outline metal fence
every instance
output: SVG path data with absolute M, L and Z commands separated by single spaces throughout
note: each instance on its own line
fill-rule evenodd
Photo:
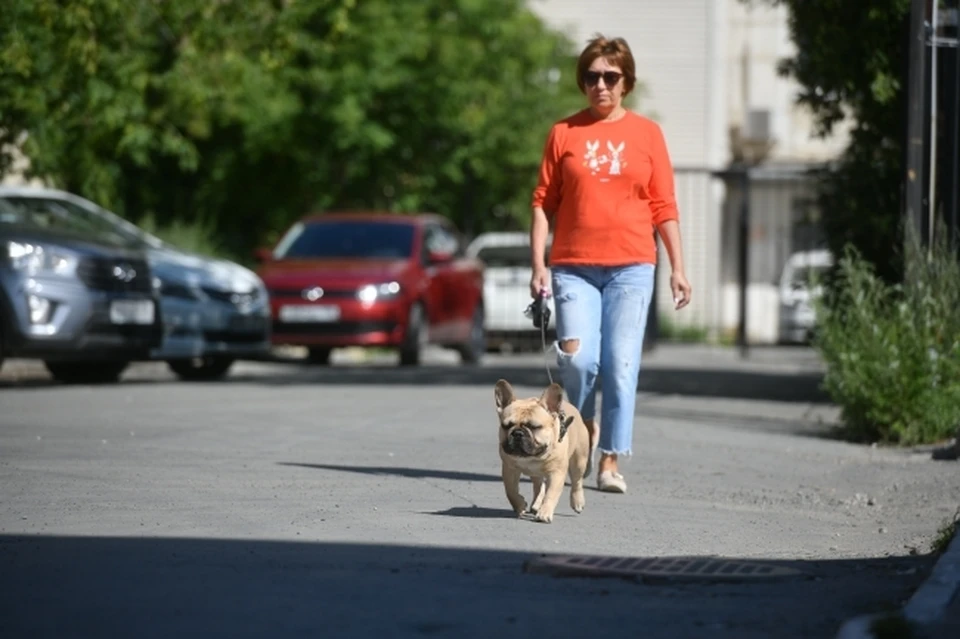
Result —
M 778 279 L 786 260 L 792 253 L 822 246 L 823 240 L 808 165 L 774 166 L 740 167 L 717 171 L 702 167 L 676 167 L 675 180 L 686 273 L 694 292 L 692 303 L 680 312 L 674 312 L 670 284 L 670 260 L 660 240 L 655 295 L 650 306 L 646 344 L 648 350 L 663 340 L 739 342 L 744 346 L 754 343 L 776 342 L 778 338 Z M 491 346 L 507 351 L 541 350 L 541 336 L 531 326 L 529 331 L 492 335 Z M 520 312 L 530 301 L 525 291 L 511 293 L 510 307 Z

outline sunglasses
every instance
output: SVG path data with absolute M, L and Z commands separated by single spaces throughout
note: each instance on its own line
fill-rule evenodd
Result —
M 605 86 L 612 87 L 618 83 L 623 76 L 622 73 L 611 71 L 602 72 L 590 71 L 586 71 L 583 75 L 583 79 L 586 85 L 591 86 L 591 87 L 597 85 L 601 77 L 603 78 Z

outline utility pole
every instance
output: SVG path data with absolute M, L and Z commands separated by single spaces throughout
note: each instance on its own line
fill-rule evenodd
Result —
M 750 211 L 750 167 L 747 163 L 740 167 L 741 200 L 738 221 L 738 268 L 740 295 L 739 300 L 739 320 L 737 330 L 737 342 L 742 358 L 748 358 L 749 352 L 747 318 L 749 309 L 748 304 L 749 276 Z
M 926 241 L 924 218 L 924 169 L 926 142 L 925 136 L 926 58 L 926 18 L 927 0 L 913 0 L 911 6 L 909 41 L 908 100 L 906 154 L 904 216 L 906 222 L 922 244 Z
M 944 114 L 945 129 L 944 136 L 949 152 L 945 154 L 948 158 L 945 162 L 942 191 L 944 204 L 944 214 L 950 246 L 954 252 L 960 251 L 960 0 L 954 0 L 952 8 L 946 12 L 943 24 L 945 37 L 935 40 L 936 46 L 944 46 L 947 59 L 952 62 L 952 79 L 949 73 L 944 73 L 947 86 Z M 945 71 L 949 70 L 951 65 L 946 63 Z

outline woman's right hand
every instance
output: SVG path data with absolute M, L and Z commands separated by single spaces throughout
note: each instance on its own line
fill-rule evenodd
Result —
M 546 292 L 549 297 L 550 281 L 550 277 L 549 270 L 545 267 L 534 267 L 530 283 L 530 287 L 531 297 L 535 299 L 541 295 L 541 292 Z

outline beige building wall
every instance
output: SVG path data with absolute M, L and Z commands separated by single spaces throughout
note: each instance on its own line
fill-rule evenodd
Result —
M 736 329 L 739 288 L 724 283 L 721 274 L 735 255 L 722 255 L 723 215 L 726 188 L 709 172 L 727 167 L 734 157 L 734 134 L 766 137 L 771 143 L 767 163 L 819 162 L 836 156 L 847 144 L 843 133 L 826 140 L 814 138 L 811 116 L 794 104 L 798 86 L 776 72 L 780 60 L 793 54 L 785 7 L 771 7 L 765 2 L 746 3 L 735 0 L 528 0 L 529 6 L 551 26 L 567 33 L 579 51 L 595 33 L 626 38 L 636 58 L 638 79 L 646 88 L 634 108 L 657 121 L 663 128 L 675 167 L 687 272 L 694 291 L 694 302 L 681 313 L 673 313 L 669 282 L 669 260 L 661 249 L 657 300 L 661 318 L 680 325 L 704 327 L 714 336 Z M 750 338 L 758 343 L 776 340 L 777 310 L 776 290 L 772 283 L 752 284 L 748 294 Z

